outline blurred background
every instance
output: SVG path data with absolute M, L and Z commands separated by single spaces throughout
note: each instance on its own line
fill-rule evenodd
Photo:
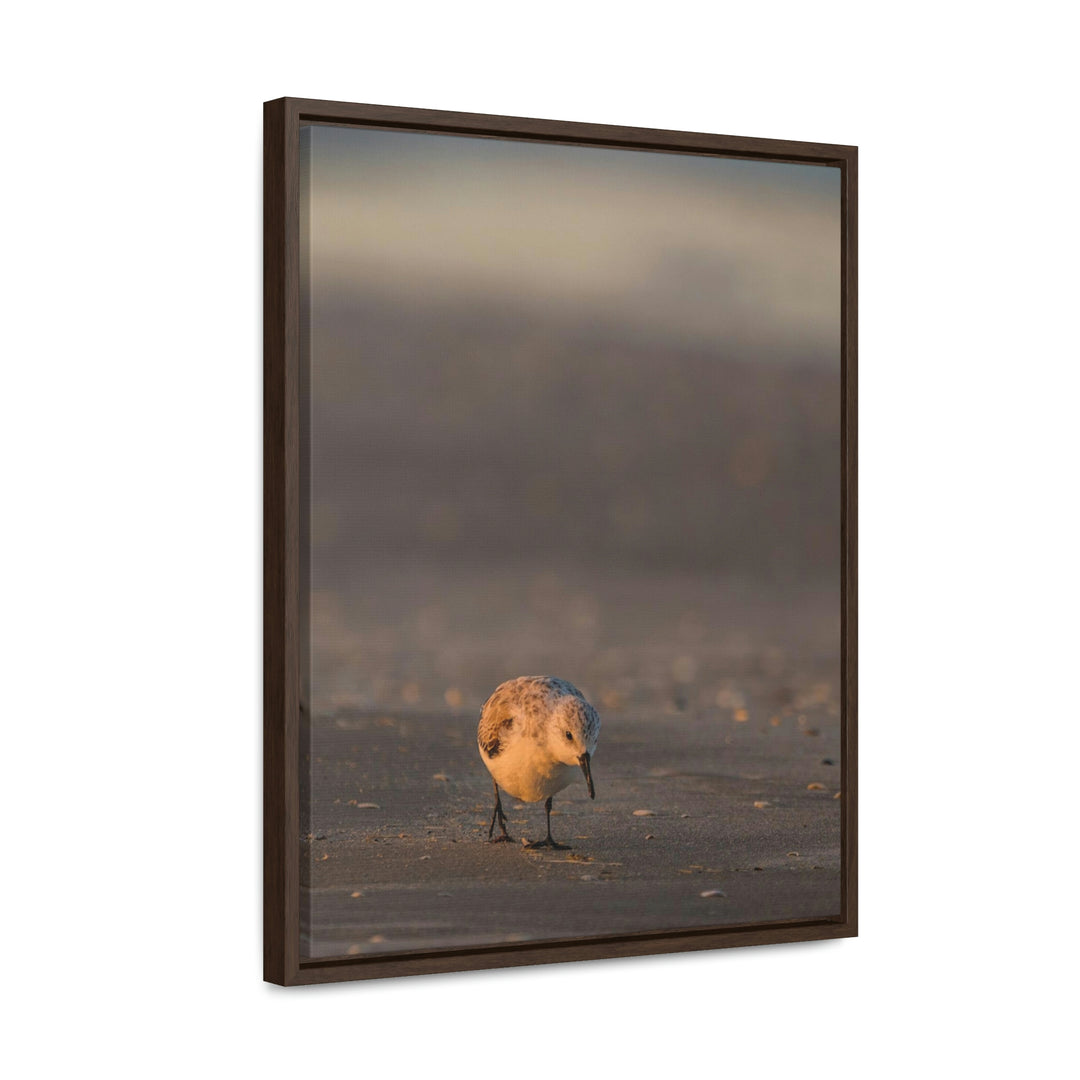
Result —
M 810 699 L 836 713 L 839 672 L 840 463 L 840 172 L 833 168 L 313 125 L 303 129 L 305 347 L 310 359 L 310 685 L 306 693 L 316 716 L 367 708 L 476 713 L 497 682 L 522 673 L 553 673 L 575 681 L 607 713 L 618 709 L 734 714 L 763 691 L 777 709 Z

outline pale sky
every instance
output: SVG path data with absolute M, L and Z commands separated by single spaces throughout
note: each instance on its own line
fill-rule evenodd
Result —
M 315 125 L 304 130 L 303 145 L 310 168 L 311 271 L 314 296 L 362 291 L 367 295 L 383 293 L 393 302 L 531 307 L 558 322 L 587 319 L 649 341 L 735 350 L 785 362 L 839 363 L 840 287 L 840 174 L 837 168 Z

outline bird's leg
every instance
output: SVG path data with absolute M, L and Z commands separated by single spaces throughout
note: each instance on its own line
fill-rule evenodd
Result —
M 491 823 L 489 829 L 489 842 L 504 842 L 512 839 L 509 835 L 506 828 L 506 819 L 501 804 L 500 794 L 497 783 L 493 780 L 495 795 L 495 803 Z M 499 836 L 492 838 L 495 826 L 496 820 L 498 820 L 501 832 Z
M 526 845 L 529 848 L 550 847 L 557 850 L 570 850 L 570 845 L 565 845 L 555 842 L 552 837 L 551 832 L 550 820 L 552 805 L 552 797 L 549 796 L 545 803 L 547 826 L 547 835 L 545 840 L 533 842 Z

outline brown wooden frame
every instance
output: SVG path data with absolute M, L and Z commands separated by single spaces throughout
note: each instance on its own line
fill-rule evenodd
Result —
M 281 98 L 264 104 L 264 978 L 280 986 L 855 936 L 857 932 L 857 561 L 857 147 L 849 146 L 289 98 Z M 842 307 L 841 367 L 842 591 L 841 644 L 842 743 L 841 914 L 837 919 L 722 927 L 373 956 L 317 961 L 300 960 L 300 806 L 299 773 L 301 527 L 299 130 L 304 121 L 614 147 L 634 148 L 837 166 L 842 174 Z

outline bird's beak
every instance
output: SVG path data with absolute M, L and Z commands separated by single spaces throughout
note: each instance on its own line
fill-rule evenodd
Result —
M 580 756 L 578 760 L 586 779 L 588 791 L 590 798 L 595 799 L 595 791 L 593 781 L 591 774 L 591 762 L 590 755 L 587 751 Z

